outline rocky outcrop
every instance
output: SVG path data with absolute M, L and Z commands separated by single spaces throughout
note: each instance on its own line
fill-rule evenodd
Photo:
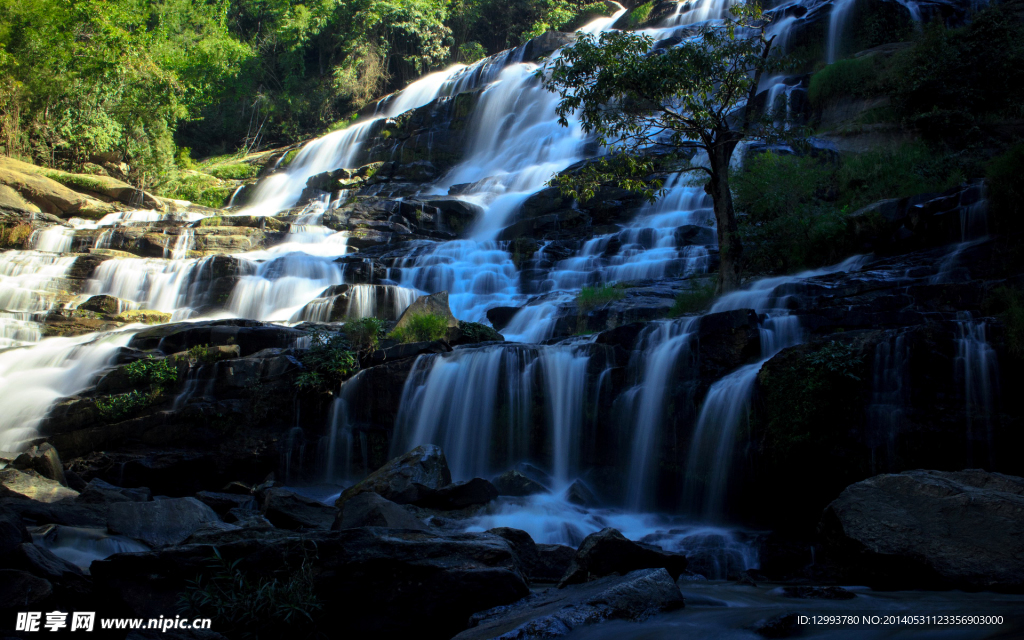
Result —
M 362 493 L 372 492 L 398 504 L 414 504 L 433 491 L 451 484 L 451 476 L 443 451 L 435 445 L 422 445 L 409 452 L 392 460 L 354 486 L 344 491 L 335 504 L 340 508 L 350 499 Z
M 1024 479 L 980 470 L 952 472 L 918 470 L 876 476 L 850 486 L 826 509 L 819 528 L 829 551 L 853 578 L 881 588 L 948 588 L 1020 590 L 1024 588 Z
M 206 505 L 194 498 L 187 497 L 146 502 L 129 501 L 107 504 L 107 525 L 111 532 L 118 533 L 145 543 L 152 547 L 156 547 L 179 544 L 185 540 L 203 525 L 220 521 L 216 513 Z
M 337 530 L 361 527 L 378 527 L 400 529 L 426 530 L 427 526 L 403 507 L 382 497 L 374 492 L 363 492 L 349 499 L 344 503 L 331 527 L 332 530 Z
M 337 510 L 313 499 L 279 488 L 273 488 L 268 491 L 263 500 L 263 515 L 276 527 L 286 529 L 330 529 L 337 515 Z
M 617 573 L 623 574 L 640 569 L 661 568 L 665 569 L 673 580 L 687 568 L 687 558 L 680 554 L 665 552 L 655 547 L 640 544 L 629 540 L 616 530 L 610 527 L 585 537 L 572 562 L 559 583 L 560 588 Z
M 419 297 L 402 313 L 395 326 L 395 330 L 403 329 L 409 325 L 413 317 L 423 315 L 434 315 L 444 318 L 449 328 L 458 328 L 459 322 L 452 313 L 449 304 L 447 290 L 436 293 Z
M 497 490 L 499 495 L 519 497 L 537 494 L 545 493 L 549 490 L 539 483 L 529 478 L 517 470 L 509 470 L 494 480 L 494 485 Z
M 57 482 L 41 475 L 34 470 L 22 471 L 11 467 L 0 470 L 0 497 L 15 497 L 26 498 L 44 503 L 52 503 L 77 497 L 79 492 L 71 490 Z

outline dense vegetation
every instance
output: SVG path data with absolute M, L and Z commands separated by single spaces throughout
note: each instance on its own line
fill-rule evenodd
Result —
M 458 61 L 470 61 L 498 51 L 551 28 L 567 27 L 605 7 L 576 0 L 458 0 L 452 4 L 446 0 L 312 0 L 302 3 L 285 0 L 167 0 L 146 3 L 139 0 L 0 0 L 0 152 L 49 166 L 110 172 L 150 190 L 174 181 L 176 167 L 190 168 L 191 158 L 300 140 L 345 122 L 374 97 L 401 86 L 422 73 Z M 193 189 L 195 201 L 201 200 L 203 185 L 176 183 L 167 188 L 180 194 Z

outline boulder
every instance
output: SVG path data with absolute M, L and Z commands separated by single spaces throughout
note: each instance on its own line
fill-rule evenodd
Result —
M 114 316 L 118 314 L 129 305 L 125 305 L 122 300 L 116 297 L 108 295 L 97 295 L 89 298 L 84 302 L 78 305 L 77 309 L 81 310 L 90 311 L 110 316 Z
M 78 492 L 71 490 L 55 481 L 44 477 L 34 470 L 22 471 L 10 467 L 0 470 L 0 497 L 21 497 L 45 503 L 54 503 L 66 499 L 78 497 Z
M 452 483 L 432 492 L 426 492 L 415 504 L 423 507 L 442 510 L 456 510 L 478 505 L 486 504 L 498 497 L 498 490 L 488 481 L 481 478 L 475 478 L 467 481 Z
M 457 328 L 459 323 L 450 310 L 447 290 L 436 293 L 419 297 L 402 313 L 395 326 L 395 330 L 408 326 L 412 317 L 420 315 L 437 315 L 446 319 L 449 328 Z
M 180 544 L 206 523 L 216 522 L 220 520 L 212 509 L 195 498 L 187 497 L 144 502 L 118 502 L 109 505 L 107 524 L 110 531 L 141 541 L 153 547 Z
M 584 538 L 568 569 L 559 584 L 560 588 L 616 573 L 623 574 L 640 569 L 663 568 L 675 579 L 687 568 L 687 558 L 681 554 L 666 552 L 656 547 L 640 544 L 629 540 L 616 530 L 609 527 Z
M 798 634 L 800 630 L 799 617 L 797 613 L 783 613 L 767 619 L 760 620 L 752 626 L 752 630 L 759 635 L 766 638 L 786 638 Z
M 201 491 L 196 494 L 196 498 L 213 509 L 217 513 L 222 516 L 231 510 L 237 508 L 252 510 L 256 510 L 256 502 L 252 494 L 243 494 Z
M 206 453 L 169 451 L 159 453 L 128 461 L 118 467 L 113 467 L 107 475 L 107 480 L 116 480 L 118 484 L 128 487 L 149 487 L 156 495 L 183 496 L 191 495 L 209 486 L 215 481 L 217 474 L 216 461 L 212 454 Z
M 505 539 L 511 544 L 519 559 L 525 574 L 531 582 L 557 582 L 565 573 L 575 555 L 575 549 L 562 545 L 537 545 L 527 532 L 513 528 L 501 527 L 487 531 Z
M 0 569 L 0 610 L 10 610 L 25 611 L 42 602 L 52 594 L 53 590 L 51 583 L 45 580 L 25 571 L 6 569 Z
M 339 511 L 331 529 L 337 530 L 361 527 L 380 527 L 402 529 L 412 529 L 427 530 L 427 526 L 403 507 L 372 492 L 364 492 L 346 501 Z
M 563 589 L 551 589 L 531 595 L 520 602 L 475 614 L 471 619 L 473 627 L 455 636 L 454 640 L 491 640 L 519 638 L 549 638 L 563 636 L 580 627 L 613 619 L 618 620 L 641 621 L 659 613 L 682 608 L 684 603 L 681 593 L 666 570 L 661 568 L 634 571 L 623 576 L 606 577 L 592 582 Z
M 494 307 L 486 310 L 486 317 L 496 331 L 500 331 L 508 325 L 516 314 L 520 311 L 520 307 Z
M 25 570 L 54 582 L 59 581 L 67 575 L 82 576 L 83 572 L 79 567 L 57 556 L 44 547 L 29 542 L 21 544 L 14 552 L 5 557 L 5 565 L 10 568 Z
M 33 446 L 20 454 L 14 459 L 10 466 L 23 471 L 33 470 L 46 478 L 56 481 L 62 485 L 67 486 L 63 465 L 56 449 L 50 443 L 44 443 L 38 446 Z
M 565 499 L 571 503 L 586 507 L 594 506 L 598 503 L 596 497 L 587 485 L 580 480 L 576 479 L 565 492 Z
M 1024 588 L 1024 478 L 974 469 L 956 472 L 921 470 L 879 475 L 849 486 L 825 510 L 819 529 L 830 553 L 856 581 L 883 588 L 949 588 L 1017 590 Z
M 382 467 L 342 493 L 336 502 L 337 507 L 342 507 L 346 501 L 364 492 L 374 492 L 391 501 L 400 504 L 412 504 L 428 493 L 423 488 L 435 490 L 451 484 L 451 475 L 443 451 L 437 445 L 422 445 L 409 452 L 388 462 Z
M 330 529 L 338 513 L 336 509 L 310 498 L 279 488 L 271 488 L 266 494 L 263 504 L 263 514 L 274 526 L 285 529 Z
M 546 493 L 548 490 L 545 486 L 529 478 L 517 470 L 509 470 L 504 473 L 494 480 L 494 485 L 498 492 L 498 495 L 507 496 L 520 497 L 542 493 Z
M 0 559 L 9 552 L 15 549 L 21 544 L 32 540 L 20 516 L 13 511 L 4 507 L 0 507 Z
M 148 488 L 124 488 L 113 485 L 99 478 L 94 478 L 85 487 L 76 499 L 78 503 L 97 504 L 117 502 L 145 502 L 151 500 L 151 494 Z

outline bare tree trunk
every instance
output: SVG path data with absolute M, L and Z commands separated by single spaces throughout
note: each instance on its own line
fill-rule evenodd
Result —
M 720 261 L 717 289 L 717 293 L 724 293 L 737 289 L 741 282 L 742 243 L 740 238 L 729 184 L 729 167 L 732 153 L 736 145 L 734 141 L 709 146 L 708 150 L 711 169 L 710 180 L 704 189 L 712 198 L 717 227 Z

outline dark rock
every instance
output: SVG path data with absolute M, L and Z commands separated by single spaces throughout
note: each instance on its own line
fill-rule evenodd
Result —
M 717 243 L 717 235 L 715 229 L 706 226 L 696 225 L 685 225 L 677 228 L 675 232 L 675 241 L 677 246 L 696 245 L 713 245 Z
M 752 630 L 759 635 L 766 638 L 787 638 L 797 634 L 800 629 L 798 621 L 798 615 L 794 613 L 785 613 L 763 620 L 759 621 L 753 625 Z
M 10 610 L 25 611 L 42 602 L 52 594 L 53 590 L 51 583 L 28 572 L 8 569 L 0 569 L 0 610 Z
M 305 333 L 295 329 L 251 320 L 233 319 L 187 323 L 174 323 L 152 327 L 136 334 L 128 344 L 132 348 L 145 351 L 157 349 L 168 355 L 183 352 L 194 346 L 201 345 L 215 346 L 228 345 L 238 345 L 242 357 L 246 357 L 265 349 L 293 347 L 298 338 L 303 337 Z
M 340 508 L 348 499 L 365 492 L 374 492 L 391 501 L 400 504 L 414 504 L 427 493 L 422 488 L 436 490 L 451 483 L 451 476 L 443 451 L 435 445 L 422 445 L 401 456 L 393 459 L 358 483 L 343 492 L 336 502 L 336 506 Z
M 23 543 L 12 553 L 5 558 L 5 565 L 10 568 L 28 571 L 40 577 L 44 577 L 52 582 L 60 581 L 67 574 L 79 576 L 84 575 L 81 569 L 67 561 L 55 555 L 47 549 L 32 543 Z
M 586 507 L 597 505 L 597 499 L 591 490 L 582 481 L 577 479 L 570 486 L 565 495 L 565 499 L 571 503 Z
M 532 571 L 531 579 L 541 582 L 558 582 L 570 567 L 577 551 L 573 548 L 565 545 L 555 544 L 536 544 L 537 554 L 537 562 Z
M 78 527 L 94 527 L 105 528 L 107 524 L 105 508 L 101 505 L 80 504 L 73 500 L 64 500 L 54 503 L 48 503 L 16 497 L 0 499 L 2 506 L 18 515 L 24 522 L 26 526 L 49 524 L 54 524 Z
M 98 504 L 116 502 L 145 502 L 151 500 L 151 494 L 148 488 L 126 488 L 118 487 L 98 478 L 95 478 L 89 482 L 76 499 L 77 502 L 87 504 Z
M 921 470 L 879 475 L 849 486 L 825 511 L 819 528 L 829 551 L 846 569 L 850 577 L 873 586 L 899 588 L 1024 589 L 1024 479 L 975 469 L 956 472 Z
M 145 502 L 121 502 L 109 504 L 107 527 L 114 533 L 118 533 L 156 547 L 181 543 L 207 522 L 219 522 L 218 516 L 211 508 L 194 498 L 176 498 Z
M 65 477 L 67 486 L 73 490 L 80 492 L 84 490 L 88 483 L 72 470 L 65 470 Z
M 75 498 L 79 493 L 65 487 L 53 480 L 44 477 L 33 470 L 25 472 L 9 467 L 0 470 L 0 497 L 21 497 L 44 503 L 52 503 L 67 499 Z
M 432 492 L 428 492 L 415 503 L 419 506 L 442 510 L 456 510 L 478 505 L 486 504 L 498 497 L 498 490 L 487 480 L 480 478 L 475 478 L 468 481 L 452 483 Z
M 120 313 L 122 309 L 122 302 L 119 298 L 108 295 L 97 295 L 89 298 L 84 302 L 78 305 L 77 309 L 94 312 L 110 316 L 114 316 Z
M 701 374 L 705 379 L 718 379 L 741 364 L 759 357 L 761 352 L 759 324 L 756 313 L 749 308 L 706 314 L 698 320 L 695 331 L 699 347 L 699 358 Z
M 579 627 L 612 619 L 635 621 L 641 621 L 659 613 L 684 607 L 683 597 L 666 570 L 660 568 L 634 571 L 623 576 L 606 577 L 587 584 L 573 586 L 566 589 L 552 589 L 533 594 L 520 602 L 475 614 L 471 620 L 473 627 L 457 635 L 453 640 L 491 640 L 517 638 L 549 638 L 562 636 Z
M 831 586 L 822 587 L 808 586 L 790 586 L 782 588 L 782 595 L 789 598 L 812 599 L 841 600 L 853 599 L 857 597 L 855 594 L 841 587 Z
M 312 499 L 280 488 L 273 488 L 267 492 L 263 507 L 263 514 L 274 526 L 285 529 L 329 529 L 334 521 L 337 513 L 336 509 Z
M 338 513 L 331 529 L 336 530 L 360 527 L 380 527 L 402 529 L 415 529 L 426 530 L 428 527 L 403 507 L 372 492 L 364 492 L 346 501 Z
M 256 501 L 252 495 L 201 491 L 196 494 L 196 498 L 213 509 L 217 513 L 222 516 L 232 509 L 237 508 L 252 510 L 256 510 Z
M 524 45 L 523 56 L 523 61 L 535 61 L 542 57 L 546 56 L 560 48 L 575 41 L 576 37 L 574 33 L 567 33 L 555 31 L 546 31 L 545 33 L 530 40 Z
M 520 309 L 519 307 L 494 307 L 486 311 L 486 317 L 496 331 L 500 331 L 505 328 Z
M 457 330 L 453 331 L 449 331 L 449 341 L 452 346 L 470 344 L 475 344 L 485 342 L 499 342 L 504 341 L 504 337 L 491 327 L 481 323 L 459 321 Z
M 0 558 L 17 548 L 21 544 L 27 542 L 31 542 L 32 539 L 19 515 L 13 511 L 4 507 L 0 507 Z
M 683 555 L 664 551 L 655 547 L 639 544 L 629 540 L 616 530 L 611 528 L 607 528 L 586 537 L 580 546 L 571 564 L 559 584 L 560 588 L 616 573 L 623 574 L 640 569 L 657 568 L 665 568 L 674 580 L 687 568 L 687 559 Z
M 494 485 L 498 492 L 498 495 L 507 496 L 519 497 L 543 493 L 547 493 L 548 489 L 539 483 L 532 480 L 517 470 L 509 470 L 494 480 Z
M 345 632 L 359 638 L 414 637 L 429 640 L 446 640 L 465 628 L 471 613 L 515 602 L 529 593 L 514 553 L 505 539 L 489 534 L 450 534 L 369 527 L 303 534 L 283 532 L 233 532 L 216 548 L 224 560 L 250 576 L 286 575 L 306 562 L 314 562 L 314 588 L 326 612 L 345 611 Z M 155 617 L 172 610 L 188 583 L 200 573 L 208 573 L 213 546 L 201 544 L 169 548 L 158 552 L 115 555 L 92 564 L 91 571 L 98 589 L 121 601 L 138 617 Z
M 219 492 L 238 495 L 252 495 L 253 491 L 252 487 L 249 486 L 244 483 L 236 481 L 233 481 L 224 486 Z
M 259 512 L 247 509 L 235 508 L 228 511 L 224 517 L 224 522 L 243 528 L 270 529 L 275 528 L 272 523 L 268 520 Z
M 149 487 L 153 493 L 159 495 L 180 496 L 191 495 L 212 485 L 217 477 L 217 466 L 213 454 L 185 451 L 160 453 L 129 461 L 108 473 L 107 480 L 118 485 L 128 487 Z
M 46 478 L 56 481 L 62 485 L 67 486 L 63 465 L 56 449 L 50 443 L 44 443 L 38 446 L 34 446 L 17 456 L 10 466 L 23 471 L 33 470 Z

